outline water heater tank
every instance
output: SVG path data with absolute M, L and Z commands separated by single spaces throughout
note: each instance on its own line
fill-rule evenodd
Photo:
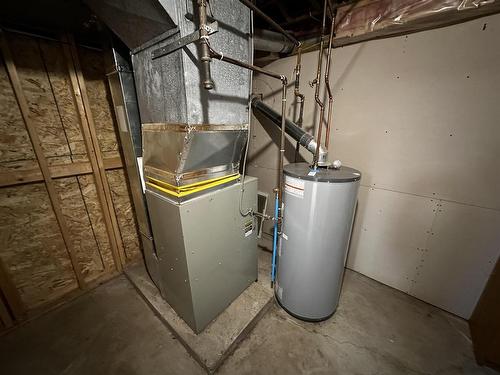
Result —
M 297 318 L 310 321 L 319 321 L 329 318 L 337 308 L 357 198 L 361 173 L 354 169 L 343 166 L 339 169 L 327 168 L 312 170 L 307 163 L 294 163 L 284 167 L 285 180 L 284 197 L 283 225 L 277 261 L 278 265 L 275 292 L 278 301 L 285 310 Z

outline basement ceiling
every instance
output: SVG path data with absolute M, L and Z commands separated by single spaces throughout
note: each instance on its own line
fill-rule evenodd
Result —
M 281 26 L 292 33 L 297 39 L 302 40 L 319 36 L 321 26 L 323 9 L 323 0 L 292 1 L 274 0 L 257 0 L 256 5 L 273 19 Z M 254 23 L 256 28 L 270 29 L 270 26 L 261 18 L 254 15 Z M 332 1 L 332 4 L 342 3 L 342 1 Z
M 66 31 L 86 35 L 91 39 L 93 34 L 97 34 L 98 25 L 96 25 L 96 20 L 86 5 L 80 0 L 46 0 L 42 1 L 28 0 L 9 1 L 2 5 L 2 12 L 0 20 L 3 26 L 17 27 L 35 32 L 46 31 Z M 302 40 L 313 38 L 319 36 L 323 6 L 323 0 L 290 1 L 276 0 L 257 0 L 255 4 L 271 17 L 284 28 L 292 33 L 297 39 Z M 267 29 L 273 29 L 261 18 L 255 15 L 254 22 L 256 28 Z M 340 2 L 332 0 L 332 4 Z

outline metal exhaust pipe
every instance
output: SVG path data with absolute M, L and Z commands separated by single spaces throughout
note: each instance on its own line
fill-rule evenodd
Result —
M 327 156 L 328 158 L 328 151 L 320 145 L 319 151 L 317 142 L 313 136 L 305 131 L 292 121 L 285 119 L 285 132 L 305 148 L 314 156 L 318 150 L 318 158 L 318 166 L 328 166 Z M 267 105 L 263 103 L 260 99 L 254 98 L 252 101 L 252 108 L 272 122 L 277 126 L 281 128 L 282 120 L 282 116 Z

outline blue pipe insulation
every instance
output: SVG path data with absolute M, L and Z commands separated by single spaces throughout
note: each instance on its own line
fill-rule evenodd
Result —
M 275 221 L 274 226 L 273 247 L 272 261 L 271 276 L 271 282 L 273 282 L 274 284 L 276 273 L 276 254 L 277 250 L 278 234 L 278 217 L 279 203 L 278 196 L 276 193 L 275 200 L 275 215 L 274 213 Z

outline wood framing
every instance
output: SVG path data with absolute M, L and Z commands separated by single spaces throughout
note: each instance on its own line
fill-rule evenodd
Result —
M 13 322 L 12 317 L 11 317 L 9 312 L 0 295 L 0 330 L 3 326 L 5 328 L 9 328 L 13 326 Z
M 94 175 L 99 201 L 103 210 L 103 214 L 108 235 L 111 243 L 111 247 L 116 269 L 121 272 L 125 261 L 123 246 L 118 228 L 118 226 L 112 205 L 112 200 L 105 172 L 105 168 L 103 159 L 95 133 L 95 127 L 86 92 L 84 80 L 82 75 L 78 56 L 75 44 L 72 36 L 66 35 L 62 37 L 63 48 L 66 59 L 75 102 L 79 117 L 83 137 Z
M 500 300 L 499 296 L 500 284 L 500 259 L 499 259 L 482 294 L 469 323 L 473 344 L 475 354 L 477 362 L 482 365 L 487 365 L 500 371 L 500 349 L 499 345 L 500 339 Z
M 0 172 L 0 187 L 4 187 L 28 183 L 39 182 L 45 181 L 40 169 L 38 168 L 34 169 L 18 171 Z M 83 175 L 93 173 L 91 162 L 76 162 L 69 164 L 53 165 L 49 166 L 50 175 L 52 179 Z M 104 159 L 104 166 L 105 170 L 110 170 L 123 168 L 123 163 L 119 157 Z
M 26 308 L 23 303 L 20 296 L 18 291 L 15 286 L 12 282 L 2 261 L 0 259 L 0 283 L 1 291 L 5 298 L 15 319 L 22 319 L 26 311 Z M 9 314 L 7 311 L 6 313 L 8 316 Z M 2 303 L 0 300 L 0 304 Z
M 76 297 L 122 272 L 124 263 L 140 259 L 141 255 L 139 236 L 126 173 L 121 156 L 117 125 L 109 92 L 104 51 L 77 46 L 70 35 L 58 40 L 47 40 L 10 31 L 0 32 L 0 184 L 0 298 L 0 332 L 11 329 L 40 314 Z
M 38 162 L 52 206 L 55 215 L 69 256 L 70 257 L 73 269 L 80 288 L 85 288 L 85 282 L 68 229 L 63 215 L 59 198 L 49 170 L 48 164 L 43 152 L 42 146 L 36 130 L 29 116 L 29 107 L 21 86 L 15 65 L 14 65 L 10 48 L 3 32 L 0 32 L 0 46 L 4 59 L 7 72 L 27 130 L 31 141 L 34 152 L 38 160 Z

